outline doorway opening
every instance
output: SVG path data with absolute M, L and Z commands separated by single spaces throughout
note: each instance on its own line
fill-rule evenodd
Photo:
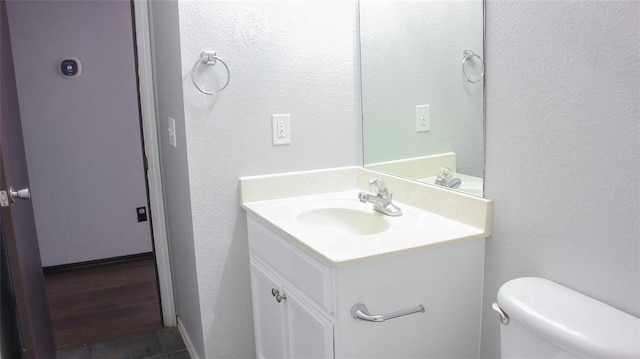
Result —
M 82 294 L 90 303 L 107 296 L 105 289 L 114 297 L 123 297 L 116 290 L 117 286 L 105 278 L 114 273 L 118 285 L 132 288 L 147 287 L 143 301 L 150 302 L 156 314 L 154 326 L 175 326 L 175 312 L 172 293 L 157 154 L 157 146 L 150 140 L 156 136 L 152 113 L 153 106 L 147 29 L 141 28 L 141 37 L 135 30 L 146 15 L 136 13 L 133 2 L 106 1 L 100 2 L 72 2 L 8 2 L 10 33 L 16 39 L 12 44 L 25 143 L 42 264 L 46 270 L 47 282 L 63 283 L 60 278 L 74 274 L 91 278 L 90 272 L 99 274 L 83 284 L 67 284 L 49 289 L 52 300 L 69 306 L 71 295 Z M 111 35 L 108 25 L 116 32 L 129 28 L 126 45 L 105 37 Z M 66 311 L 94 313 L 87 305 Z M 128 57 L 126 65 L 119 59 L 107 58 L 112 54 Z M 31 63 L 31 51 L 37 51 L 37 63 Z M 103 89 L 111 89 L 113 96 L 99 93 Z M 76 319 L 62 319 L 66 327 Z M 103 287 L 90 289 L 91 285 L 103 283 Z M 146 53 L 139 54 L 141 42 Z M 110 309 L 118 306 L 112 299 Z M 122 114 L 125 108 L 131 110 L 129 114 Z M 107 174 L 115 175 L 105 180 Z

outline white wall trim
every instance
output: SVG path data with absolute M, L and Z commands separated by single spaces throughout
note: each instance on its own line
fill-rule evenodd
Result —
M 141 112 L 145 152 L 148 164 L 147 177 L 149 192 L 149 199 L 152 218 L 152 225 L 159 286 L 161 301 L 163 320 L 165 327 L 173 327 L 177 325 L 176 316 L 175 299 L 173 291 L 169 246 L 165 216 L 164 199 L 161 174 L 160 157 L 156 119 L 154 93 L 148 6 L 147 0 L 133 0 L 137 50 L 139 85 L 141 108 Z
M 199 357 L 196 350 L 187 333 L 182 323 L 178 318 L 177 323 L 178 330 L 181 336 L 189 354 L 192 359 L 199 359 Z

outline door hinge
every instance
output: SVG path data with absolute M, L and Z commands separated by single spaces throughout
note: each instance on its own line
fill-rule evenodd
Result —
M 9 206 L 10 202 L 9 197 L 7 193 L 7 191 L 0 191 L 0 207 L 5 207 Z

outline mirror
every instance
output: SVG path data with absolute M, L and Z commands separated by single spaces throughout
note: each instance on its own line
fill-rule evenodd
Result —
M 443 173 L 442 185 L 482 197 L 484 162 L 484 94 L 483 33 L 484 5 L 482 0 L 455 1 L 401 1 L 359 0 L 359 12 L 364 160 L 365 167 L 434 184 L 442 167 L 451 169 L 453 173 Z

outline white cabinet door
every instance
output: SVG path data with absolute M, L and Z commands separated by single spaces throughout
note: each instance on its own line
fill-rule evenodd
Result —
M 251 275 L 254 323 L 257 358 L 262 359 L 282 359 L 287 357 L 286 320 L 285 322 L 286 309 L 284 301 L 278 303 L 272 294 L 273 287 L 283 293 L 282 286 L 278 284 L 276 280 L 253 262 L 251 264 Z
M 333 348 L 333 324 L 321 315 L 315 310 L 303 304 L 293 295 L 289 292 L 287 295 L 288 333 L 290 344 L 290 358 L 301 359 L 316 359 L 320 358 L 325 359 L 334 357 Z
M 309 299 L 299 299 L 305 296 L 297 290 L 286 291 L 294 286 L 281 279 L 261 261 L 251 259 L 251 273 L 254 322 L 257 357 L 261 359 L 329 359 L 334 357 L 333 344 L 333 323 L 321 314 L 308 303 Z M 279 303 L 273 295 L 273 290 L 277 290 L 282 297 Z

